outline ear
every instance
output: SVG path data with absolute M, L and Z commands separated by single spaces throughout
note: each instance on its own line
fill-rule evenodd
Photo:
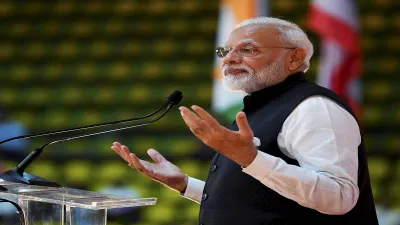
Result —
M 290 53 L 288 56 L 288 67 L 289 71 L 295 71 L 299 69 L 303 64 L 305 60 L 306 56 L 306 50 L 303 48 L 297 48 L 290 52 Z

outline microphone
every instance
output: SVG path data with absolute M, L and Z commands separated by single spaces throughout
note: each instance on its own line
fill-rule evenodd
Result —
M 95 128 L 102 127 L 110 125 L 121 124 L 125 123 L 139 120 L 147 118 L 152 116 L 159 112 L 167 106 L 171 104 L 174 105 L 178 104 L 183 97 L 181 91 L 176 90 L 168 97 L 166 102 L 159 108 L 155 111 L 147 115 L 140 117 L 127 119 L 116 121 L 97 124 L 66 129 L 53 131 L 34 134 L 14 137 L 0 141 L 0 145 L 1 144 L 11 141 L 21 139 L 25 139 L 50 135 L 70 132 L 89 129 L 91 128 Z
M 165 111 L 161 115 L 154 119 L 149 121 L 143 122 L 125 127 L 82 135 L 65 138 L 48 142 L 40 147 L 33 150 L 22 162 L 17 165 L 14 169 L 7 171 L 0 175 L 0 179 L 12 182 L 19 183 L 34 185 L 53 187 L 62 187 L 58 184 L 53 182 L 34 175 L 30 174 L 24 172 L 27 167 L 41 154 L 43 150 L 46 146 L 61 142 L 92 136 L 128 129 L 148 125 L 155 122 L 159 120 L 166 115 L 173 106 L 178 104 L 183 97 L 181 91 L 174 91 L 167 99 L 166 103 L 156 111 L 152 113 L 140 118 L 146 118 L 151 116 L 162 110 L 163 108 L 167 107 Z M 138 118 L 123 120 L 113 122 L 105 123 L 70 129 L 44 133 L 38 134 L 42 136 L 53 134 L 56 132 L 60 133 L 69 132 L 74 130 L 85 129 L 119 123 L 124 123 L 129 121 L 138 120 Z M 7 140 L 16 140 L 11 138 Z

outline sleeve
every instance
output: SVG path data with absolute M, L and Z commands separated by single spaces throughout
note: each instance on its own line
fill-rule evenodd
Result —
M 324 97 L 314 96 L 303 101 L 290 115 L 283 124 L 282 130 L 278 137 L 278 144 L 286 155 L 297 160 L 300 166 L 290 165 L 281 159 L 259 151 L 254 161 L 247 167 L 243 171 L 283 196 L 293 200 L 304 206 L 326 214 L 337 215 L 345 214 L 353 208 L 357 202 L 359 194 L 357 183 L 358 161 L 358 147 L 361 141 L 360 131 L 357 123 L 353 116 L 335 102 Z
M 182 196 L 198 203 L 200 204 L 203 191 L 205 184 L 205 182 L 197 179 L 196 178 L 188 177 L 188 184 L 186 189 Z

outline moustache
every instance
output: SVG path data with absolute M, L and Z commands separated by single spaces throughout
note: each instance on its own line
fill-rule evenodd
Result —
M 225 76 L 229 71 L 234 70 L 243 70 L 247 72 L 248 73 L 253 73 L 254 71 L 253 69 L 246 65 L 240 64 L 227 64 L 223 65 L 222 71 Z

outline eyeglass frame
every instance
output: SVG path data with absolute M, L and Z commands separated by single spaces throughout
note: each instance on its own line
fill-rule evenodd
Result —
M 239 53 L 241 52 L 237 51 L 237 46 L 235 47 L 228 47 L 218 46 L 216 49 L 216 53 L 218 57 L 222 59 L 224 58 L 233 50 L 239 55 L 242 57 L 253 58 L 251 57 L 241 55 L 244 53 Z M 294 47 L 278 46 L 260 47 L 258 47 L 250 45 L 246 45 L 242 48 L 250 46 L 255 49 L 262 48 L 276 48 L 291 49 L 295 49 L 299 47 Z M 225 49 L 228 48 L 229 50 L 229 52 L 225 55 L 222 54 L 221 49 Z

